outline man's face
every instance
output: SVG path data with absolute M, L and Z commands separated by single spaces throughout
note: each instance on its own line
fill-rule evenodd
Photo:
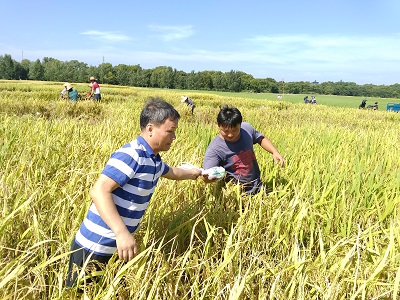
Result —
M 161 151 L 168 151 L 170 148 L 172 143 L 176 138 L 175 132 L 178 127 L 178 120 L 173 120 L 167 119 L 164 123 L 158 126 L 151 125 L 151 146 L 153 150 L 156 154 Z
M 219 132 L 221 139 L 222 137 L 225 141 L 232 142 L 236 142 L 240 137 L 240 131 L 241 125 L 239 124 L 234 127 L 226 126 L 218 126 L 220 133 Z

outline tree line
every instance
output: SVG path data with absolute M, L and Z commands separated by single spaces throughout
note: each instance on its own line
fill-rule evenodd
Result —
M 346 96 L 376 97 L 387 98 L 400 98 L 400 84 L 387 85 L 375 85 L 371 84 L 359 85 L 353 82 L 327 82 L 319 83 L 302 81 L 298 82 L 289 82 L 277 81 L 272 78 L 260 79 L 241 71 L 232 70 L 228 72 L 216 71 L 203 71 L 187 73 L 168 66 L 159 66 L 152 69 L 144 69 L 139 65 L 131 65 L 121 64 L 114 66 L 110 63 L 102 63 L 97 66 L 90 66 L 86 63 L 75 60 L 63 61 L 53 58 L 46 57 L 40 60 L 31 61 L 25 58 L 20 62 L 13 59 L 10 54 L 0 55 L 0 79 L 17 80 L 34 80 L 68 82 L 87 82 L 90 76 L 94 76 L 102 83 L 108 84 L 141 87 L 218 91 L 233 92 L 274 93 L 339 95 Z

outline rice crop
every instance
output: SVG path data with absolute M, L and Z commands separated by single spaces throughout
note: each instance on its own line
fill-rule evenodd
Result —
M 180 98 L 183 92 L 102 85 L 102 102 L 81 101 L 75 104 L 58 98 L 63 83 L 14 81 L 0 81 L 0 257 L 0 299 L 313 299 L 397 299 L 400 295 L 400 136 L 399 132 L 400 114 L 388 112 L 233 97 L 194 92 L 189 95 L 197 104 L 193 115 Z M 160 96 L 175 106 L 181 115 L 176 140 L 169 151 L 161 154 L 164 161 L 172 166 L 187 162 L 201 166 L 206 147 L 217 133 L 216 118 L 219 107 L 226 103 L 240 108 L 244 118 L 272 140 L 288 163 L 283 169 L 275 165 L 270 154 L 255 146 L 267 193 L 252 196 L 242 195 L 236 185 L 205 184 L 201 181 L 172 181 L 161 179 L 136 236 L 140 246 L 140 254 L 127 264 L 114 257 L 105 270 L 92 274 L 97 280 L 88 284 L 81 275 L 81 290 L 64 288 L 70 244 L 91 202 L 88 192 L 113 151 L 139 134 L 139 113 L 148 96 Z M 88 89 L 85 84 L 75 84 L 78 91 Z

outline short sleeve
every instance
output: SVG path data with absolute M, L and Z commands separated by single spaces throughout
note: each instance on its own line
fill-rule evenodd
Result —
M 216 166 L 220 166 L 221 161 L 213 146 L 213 144 L 210 144 L 206 151 L 203 162 L 203 169 L 208 169 Z
M 112 154 L 110 158 L 102 172 L 105 175 L 109 177 L 115 181 L 121 186 L 125 185 L 130 179 L 134 177 L 138 166 L 139 165 L 135 159 L 135 158 L 125 152 L 117 151 Z

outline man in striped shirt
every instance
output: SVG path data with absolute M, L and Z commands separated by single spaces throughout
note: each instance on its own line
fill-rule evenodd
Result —
M 159 152 L 168 151 L 176 137 L 175 133 L 180 116 L 173 106 L 161 99 L 151 99 L 142 110 L 140 117 L 141 134 L 134 140 L 114 152 L 90 192 L 92 203 L 87 214 L 78 231 L 72 243 L 69 268 L 66 286 L 70 287 L 75 283 L 78 273 L 76 269 L 85 265 L 89 260 L 97 270 L 100 266 L 94 262 L 106 264 L 114 253 L 118 252 L 119 258 L 124 261 L 129 261 L 134 258 L 138 250 L 136 241 L 133 234 L 138 227 L 141 219 L 146 209 L 160 176 L 173 180 L 196 179 L 202 172 L 197 169 L 187 170 L 169 166 L 162 161 Z

